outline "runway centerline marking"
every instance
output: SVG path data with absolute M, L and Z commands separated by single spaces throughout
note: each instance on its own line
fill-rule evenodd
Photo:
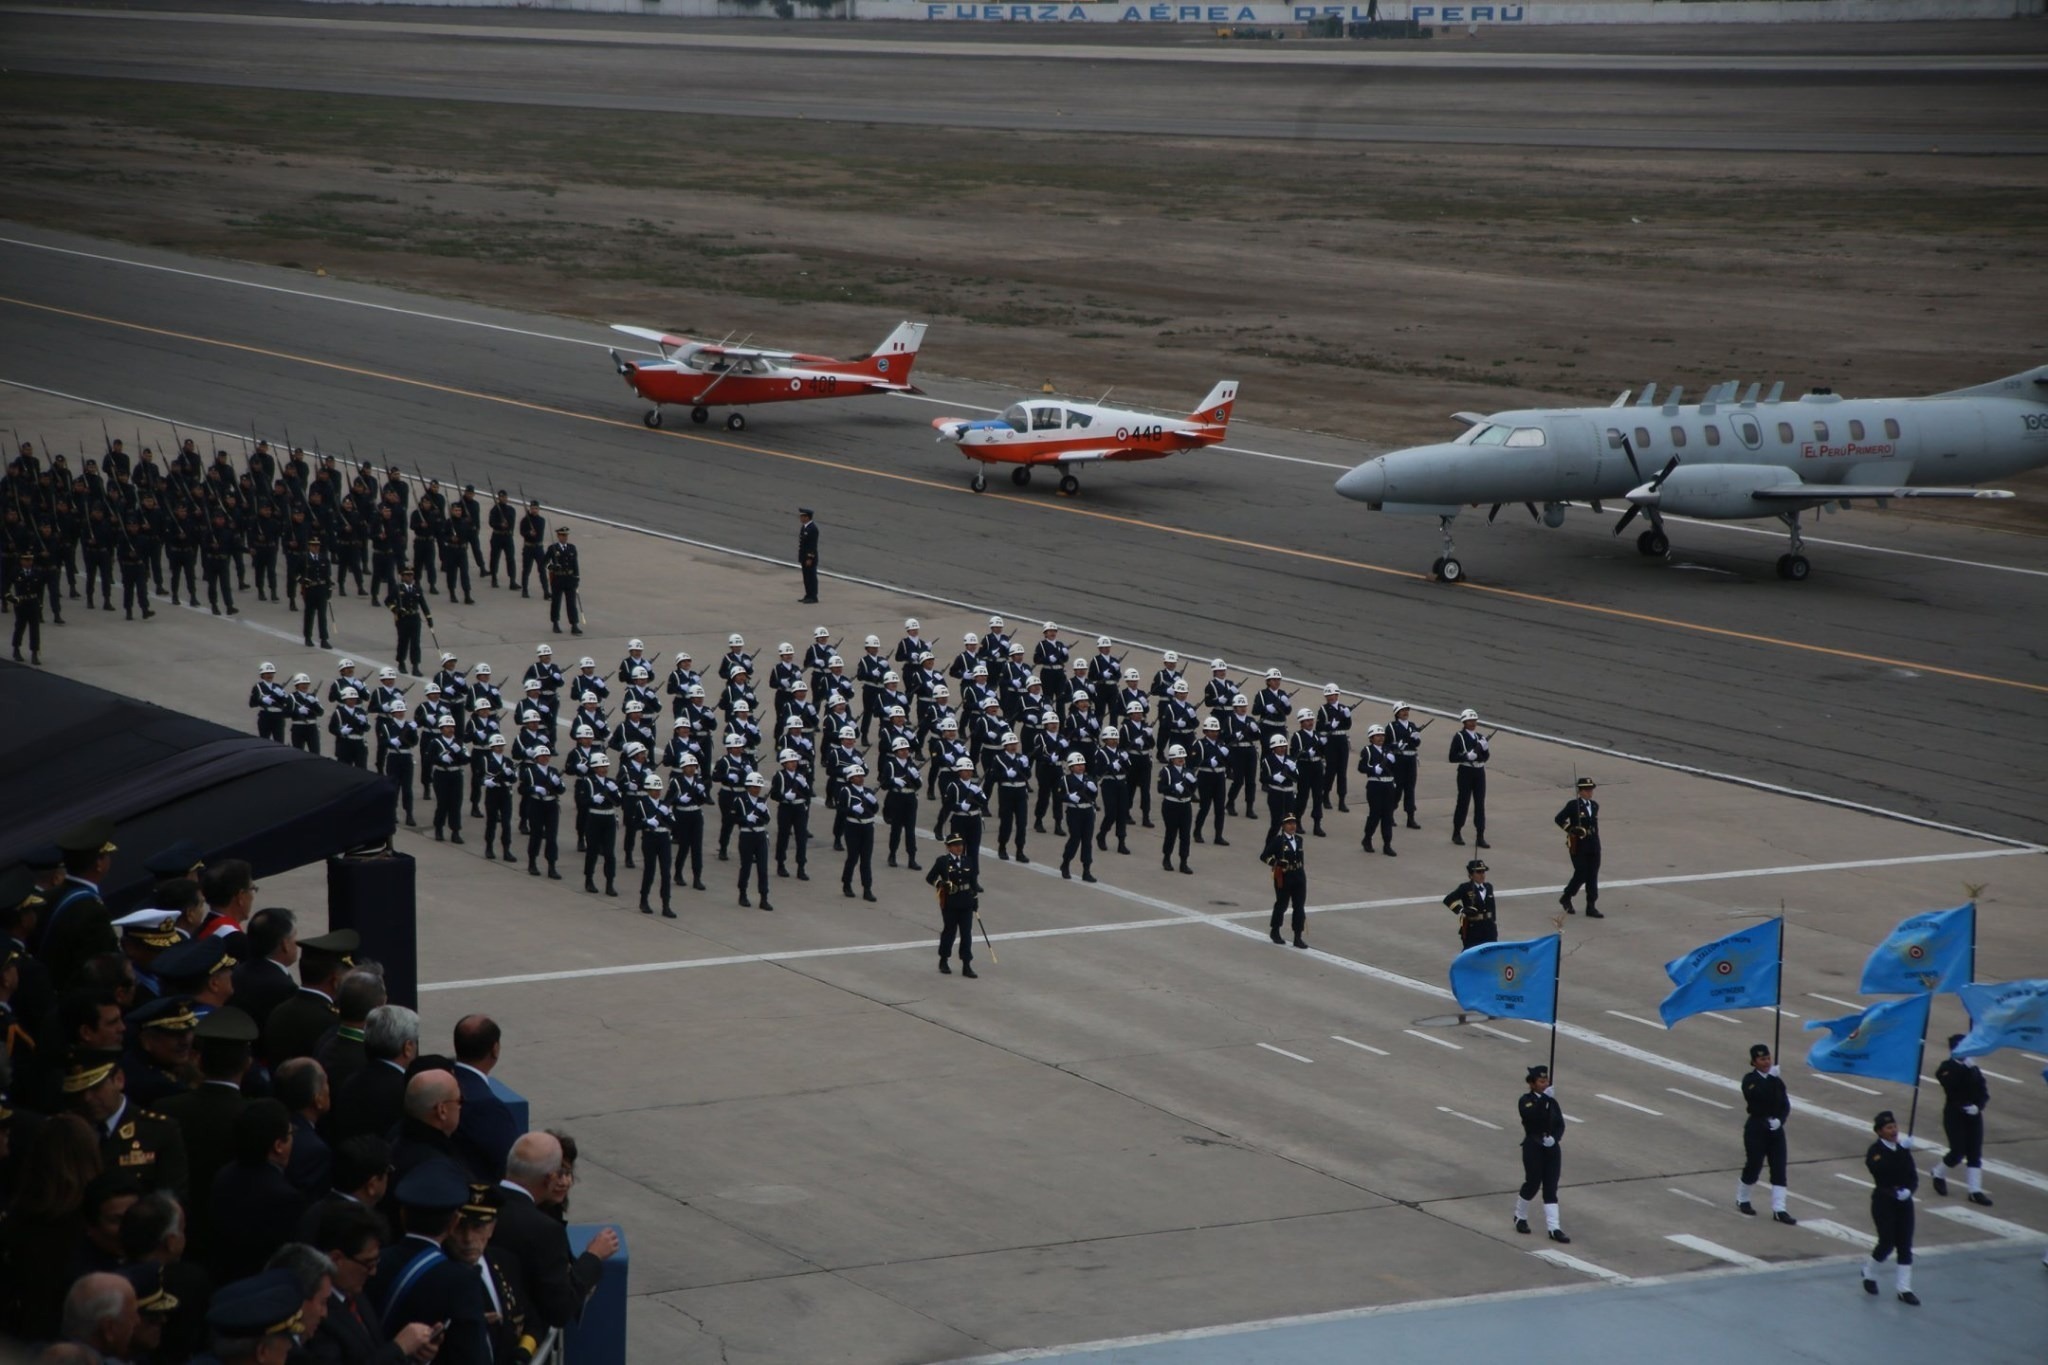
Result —
M 976 495 L 964 485 L 678 430 L 646 428 L 639 423 L 298 354 L 247 343 L 228 341 L 0 294 L 0 303 L 152 335 L 609 427 L 750 454 L 962 496 L 984 498 L 1048 514 L 1063 514 L 1167 535 L 1417 583 L 1434 583 L 1433 575 L 1332 555 L 1113 513 L 1059 501 L 995 492 Z M 2048 685 L 1802 641 L 1463 579 L 1448 587 L 1620 621 L 1785 650 L 2048 695 Z
M 1714 1201 L 1677 1187 L 1667 1187 L 1669 1193 L 1699 1204 L 1711 1207 L 1715 1207 Z
M 1413 1029 L 1402 1029 L 1403 1033 L 1438 1046 L 1452 1050 L 1463 1050 L 1462 1045 Z
M 1648 1020 L 1639 1016 L 1610 1008 L 1603 1011 L 1609 1015 L 1640 1024 L 1647 1027 L 1663 1030 L 1664 1026 L 1659 1023 Z
M 1815 1071 L 1810 1073 L 1814 1078 L 1834 1084 L 1872 1096 L 1879 1096 L 1881 1092 L 1843 1079 L 1839 1077 L 1822 1072 Z
M 1501 1125 L 1473 1116 L 1447 1106 L 1437 1105 L 1438 1111 L 1468 1122 L 1496 1131 L 1503 1131 Z
M 1366 1051 L 1380 1057 L 1387 1057 L 1392 1055 L 1385 1050 L 1339 1035 L 1330 1035 L 1333 1040 L 1357 1049 Z
M 1835 1206 L 1820 1200 L 1792 1191 L 1788 1189 L 1787 1194 L 1789 1198 L 1824 1209 L 1833 1210 Z
M 1475 1022 L 1467 1026 L 1478 1031 L 1512 1042 L 1525 1044 L 1531 1041 L 1529 1038 L 1484 1024 Z
M 1291 1059 L 1304 1064 L 1313 1064 L 1313 1059 L 1301 1055 L 1260 1041 L 1256 1046 L 1263 1049 Z
M 1626 1285 L 1635 1283 L 1632 1277 L 1557 1250 L 1545 1248 L 1530 1252 L 1533 1257 L 1565 1269 L 1571 1270 L 1611 1284 Z
M 1596 1097 L 1611 1104 L 1637 1111 L 1651 1116 L 1664 1117 L 1663 1111 L 1658 1111 L 1636 1103 L 1607 1094 L 1596 1092 Z
M 1864 1007 L 1859 1004 L 1824 994 L 1810 991 L 1806 993 L 1808 997 L 1855 1011 L 1861 1011 Z
M 1668 1092 L 1699 1103 L 1725 1110 L 1732 1110 L 1734 1106 L 1720 1101 L 1698 1095 L 1676 1087 L 1666 1087 Z

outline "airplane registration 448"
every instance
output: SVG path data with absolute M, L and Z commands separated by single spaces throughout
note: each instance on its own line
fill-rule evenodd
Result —
M 1636 540 L 1640 553 L 1661 557 L 1669 551 L 1665 514 L 1713 520 L 1777 517 L 1788 525 L 1791 546 L 1776 564 L 1780 577 L 1803 582 L 1811 568 L 1802 552 L 1801 515 L 1808 510 L 1870 498 L 1883 508 L 1893 498 L 2010 499 L 2012 492 L 1968 486 L 2048 464 L 2048 365 L 1979 386 L 1924 397 L 1850 399 L 1822 389 L 1784 401 L 1780 384 L 1759 402 L 1755 383 L 1738 398 L 1738 383 L 1718 384 L 1695 404 L 1682 404 L 1676 387 L 1660 405 L 1653 383 L 1631 405 L 1625 392 L 1611 406 L 1455 414 L 1469 426 L 1456 441 L 1393 451 L 1359 465 L 1337 480 L 1336 492 L 1379 511 L 1438 516 L 1444 547 L 1432 570 L 1444 582 L 1462 578 L 1450 525 L 1462 506 L 1490 505 L 1489 523 L 1505 504 L 1522 503 L 1547 526 L 1561 526 L 1569 503 L 1582 503 L 1603 514 L 1605 500 L 1627 503 L 1614 528 L 1618 535 L 1640 515 L 1649 523 Z

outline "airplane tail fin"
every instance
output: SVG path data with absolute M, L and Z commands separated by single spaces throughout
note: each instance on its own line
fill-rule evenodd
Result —
M 1933 395 L 1942 398 L 1986 396 L 1991 397 L 2008 397 L 2048 404 L 2048 365 L 2041 365 L 2017 374 L 1983 384 Z
M 885 386 L 910 390 L 909 377 L 929 324 L 921 322 L 902 322 L 894 329 L 875 350 L 858 362 L 859 368 Z
M 1219 381 L 1191 414 L 1191 420 L 1219 426 L 1227 425 L 1233 409 L 1238 390 L 1238 382 L 1233 380 Z

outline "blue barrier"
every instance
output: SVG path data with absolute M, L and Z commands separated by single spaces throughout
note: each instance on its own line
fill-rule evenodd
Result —
M 515 1121 L 518 1133 L 523 1135 L 531 1131 L 529 1102 L 524 1096 L 513 1090 L 494 1075 L 489 1075 L 487 1079 L 491 1092 L 509 1108 Z
M 573 1255 L 581 1255 L 593 1238 L 606 1227 L 616 1228 L 620 1238 L 619 1251 L 603 1264 L 603 1273 L 578 1322 L 567 1329 L 564 1340 L 564 1365 L 625 1365 L 627 1346 L 627 1303 L 630 1251 L 623 1229 L 611 1224 L 574 1224 L 567 1229 Z

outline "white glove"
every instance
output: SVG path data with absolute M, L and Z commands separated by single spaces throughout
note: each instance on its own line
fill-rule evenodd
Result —
M 1963 1111 L 1966 1115 L 1975 1116 L 1979 1114 L 1980 1110 L 1979 1106 L 1972 1104 L 1963 1107 Z
M 1554 1147 L 1556 1144 L 1556 1137 L 1547 1135 L 1542 1138 L 1542 1145 L 1546 1148 Z
M 1912 1191 L 1904 1187 L 1900 1187 L 1895 1191 L 1896 1197 L 1900 1202 L 1909 1201 L 1912 1197 Z
M 1898 1139 L 1898 1146 L 1903 1150 L 1911 1150 L 1914 1145 L 1913 1138 L 1909 1135 L 1901 1135 Z
M 1780 1076 L 1780 1069 L 1778 1065 L 1774 1064 L 1767 1073 L 1770 1076 L 1775 1078 Z
M 1774 1132 L 1779 1130 L 1782 1126 L 1782 1121 L 1777 1118 L 1768 1118 L 1767 1123 L 1768 1129 Z

